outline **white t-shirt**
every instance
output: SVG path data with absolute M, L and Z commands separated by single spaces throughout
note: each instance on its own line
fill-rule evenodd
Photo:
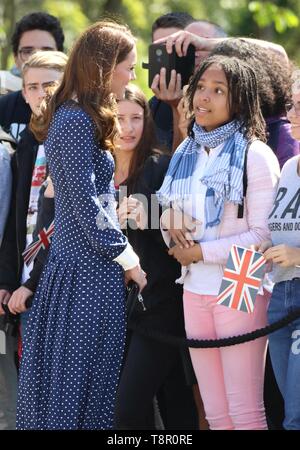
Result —
M 213 149 L 210 149 L 209 153 L 202 147 L 198 149 L 198 157 L 195 170 L 193 174 L 191 183 L 192 189 L 191 195 L 180 205 L 184 213 L 202 222 L 202 226 L 198 227 L 193 235 L 194 239 L 200 242 L 216 240 L 219 234 L 219 226 L 205 228 L 205 200 L 207 188 L 200 180 L 205 174 L 208 168 L 212 165 L 224 146 L 224 143 Z M 212 264 L 206 264 L 202 261 L 189 265 L 184 280 L 184 289 L 198 294 L 209 295 L 217 295 L 221 284 L 223 273 L 223 269 L 222 265 Z

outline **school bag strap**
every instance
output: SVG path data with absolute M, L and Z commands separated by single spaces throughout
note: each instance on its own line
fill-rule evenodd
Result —
M 238 209 L 237 218 L 242 219 L 244 215 L 244 205 L 247 189 L 248 180 L 247 177 L 247 163 L 249 146 L 251 145 L 252 141 L 250 141 L 247 146 L 245 152 L 244 166 L 243 175 L 243 198 L 242 203 L 238 205 Z

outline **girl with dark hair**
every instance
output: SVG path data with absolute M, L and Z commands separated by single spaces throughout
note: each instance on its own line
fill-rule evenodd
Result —
M 291 72 L 292 67 L 290 63 L 284 59 L 276 52 L 243 38 L 230 38 L 220 43 L 212 50 L 211 55 L 219 55 L 234 56 L 245 61 L 254 68 L 257 77 L 258 89 L 261 110 L 266 123 L 267 139 L 267 143 L 274 152 L 278 159 L 281 168 L 288 159 L 299 154 L 299 142 L 293 137 L 290 123 L 287 117 L 287 107 L 291 102 L 292 89 Z
M 135 40 L 127 27 L 104 21 L 93 25 L 84 32 L 75 44 L 69 58 L 62 82 L 36 126 L 36 135 L 39 140 L 45 140 L 45 151 L 55 192 L 55 230 L 47 262 L 36 291 L 24 340 L 24 352 L 22 356 L 18 398 L 17 429 L 108 429 L 112 427 L 115 397 L 124 346 L 125 330 L 125 280 L 135 280 L 142 290 L 146 283 L 138 258 L 119 227 L 115 207 L 113 180 L 114 162 L 109 150 L 113 148 L 117 131 L 115 98 L 123 98 L 126 85 L 135 77 L 134 70 L 136 59 Z
M 120 204 L 118 212 L 120 222 L 140 260 L 141 264 L 147 275 L 147 285 L 143 292 L 143 297 L 146 310 L 137 311 L 134 316 L 136 322 L 146 328 L 162 330 L 175 334 L 183 333 L 184 329 L 182 303 L 182 287 L 173 283 L 180 273 L 180 265 L 168 255 L 159 228 L 159 208 L 155 192 L 161 186 L 169 163 L 170 157 L 157 150 L 155 144 L 152 119 L 146 96 L 135 86 L 131 85 L 126 88 L 124 99 L 118 102 L 118 116 L 121 132 L 114 154 L 116 166 L 115 182 L 120 191 Z M 117 429 L 155 429 L 153 409 L 153 399 L 156 395 L 163 420 L 166 429 L 197 429 L 197 414 L 191 388 L 186 385 L 180 351 L 175 347 L 161 343 L 133 331 L 128 333 L 128 349 L 124 363 L 117 395 L 115 424 Z M 122 198 L 122 192 L 126 189 L 126 196 Z
M 279 173 L 279 166 L 275 155 L 265 144 L 265 124 L 260 110 L 255 72 L 250 66 L 234 57 L 214 56 L 205 60 L 193 77 L 187 91 L 191 120 L 188 136 L 178 148 L 173 156 L 163 184 L 158 193 L 160 202 L 173 205 L 162 214 L 161 222 L 166 243 L 173 240 L 169 253 L 183 265 L 181 281 L 184 285 L 183 301 L 186 333 L 189 338 L 214 339 L 245 333 L 265 326 L 268 297 L 266 291 L 257 296 L 253 313 L 249 314 L 217 304 L 217 298 L 225 266 L 232 244 L 248 247 L 263 241 L 268 234 L 267 219 L 274 196 Z M 190 349 L 191 356 L 210 429 L 267 429 L 263 400 L 263 387 L 265 356 L 267 338 L 261 338 L 251 342 L 228 347 L 205 349 Z M 186 224 L 179 229 L 175 230 L 172 221 L 183 213 L 203 223 L 192 231 Z M 243 178 L 246 169 L 248 180 L 246 194 L 244 199 Z M 239 205 L 243 205 L 242 215 L 239 210 Z

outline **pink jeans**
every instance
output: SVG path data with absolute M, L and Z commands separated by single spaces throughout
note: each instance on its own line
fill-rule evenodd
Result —
M 207 419 L 212 430 L 246 429 L 251 430 L 267 429 L 263 396 L 264 374 L 267 337 L 245 343 L 227 347 L 207 349 L 190 349 L 191 358 L 201 394 Z M 216 305 L 216 296 L 204 295 L 199 295 L 185 290 L 183 298 L 184 304 L 185 327 L 188 338 L 201 339 L 213 339 L 227 337 L 245 333 L 263 327 L 267 324 L 266 312 L 270 295 L 266 292 L 264 296 L 257 296 L 253 313 L 249 314 L 245 312 L 237 311 L 221 305 Z

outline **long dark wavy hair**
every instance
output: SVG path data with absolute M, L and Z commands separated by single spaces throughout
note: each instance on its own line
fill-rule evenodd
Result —
M 133 193 L 138 178 L 144 166 L 146 161 L 151 155 L 155 154 L 159 155 L 163 153 L 162 150 L 157 149 L 157 143 L 156 141 L 154 124 L 147 99 L 143 92 L 135 85 L 131 84 L 126 87 L 124 99 L 125 100 L 136 103 L 143 109 L 144 117 L 144 123 L 143 130 L 140 141 L 135 149 L 130 163 L 128 176 L 124 183 L 126 184 L 129 195 Z
M 229 111 L 232 119 L 238 119 L 241 123 L 241 127 L 240 131 L 249 139 L 256 137 L 265 142 L 266 140 L 266 134 L 265 130 L 266 126 L 260 107 L 257 83 L 255 71 L 246 63 L 238 58 L 219 55 L 215 55 L 205 59 L 191 79 L 187 92 L 188 101 L 191 118 L 188 128 L 188 134 L 193 136 L 192 129 L 195 120 L 193 110 L 193 100 L 199 81 L 204 73 L 212 64 L 216 64 L 223 70 L 227 80 L 229 96 Z
M 100 21 L 89 27 L 78 39 L 74 45 L 69 57 L 61 84 L 51 99 L 48 106 L 45 110 L 39 125 L 39 129 L 34 131 L 38 141 L 45 141 L 53 114 L 62 103 L 75 97 L 80 107 L 90 115 L 95 125 L 96 137 L 102 149 L 112 149 L 118 132 L 116 118 L 116 103 L 111 93 L 111 83 L 114 70 L 116 65 L 124 61 L 135 45 L 135 39 L 127 27 L 111 21 Z

